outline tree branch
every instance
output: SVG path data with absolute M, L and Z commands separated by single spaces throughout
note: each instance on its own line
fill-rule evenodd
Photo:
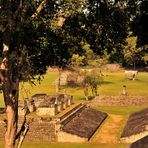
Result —
M 17 140 L 18 138 L 18 141 L 17 148 L 21 148 L 22 144 L 29 129 L 29 127 L 30 121 L 27 122 L 27 118 L 26 117 L 28 113 L 28 106 L 26 100 L 24 100 L 24 108 L 23 109 L 25 113 L 24 114 L 24 121 L 23 122 L 20 130 L 17 134 L 15 139 Z
M 18 138 L 18 141 L 17 148 L 21 148 L 22 145 L 26 135 L 29 129 L 29 124 L 31 123 L 27 122 L 29 123 L 26 123 L 26 119 L 25 121 L 22 128 L 21 129 L 20 134 Z
M 33 19 L 37 17 L 38 15 L 42 10 L 47 2 L 47 0 L 43 0 L 37 8 L 35 13 L 31 16 L 31 19 Z M 22 4 L 21 1 L 18 7 L 18 8 L 14 14 L 13 18 L 15 18 L 18 14 L 22 8 Z M 1 32 L 4 33 L 7 29 L 9 27 L 9 23 L 8 25 L 5 25 L 7 26 L 3 29 L 2 30 Z
M 43 0 L 40 4 L 36 10 L 36 12 L 30 17 L 33 18 L 37 17 L 37 16 L 41 11 L 44 7 L 47 2 L 47 0 Z

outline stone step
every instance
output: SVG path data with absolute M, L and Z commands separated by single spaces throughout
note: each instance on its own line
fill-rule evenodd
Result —
M 78 112 L 82 111 L 85 107 L 85 105 L 84 104 L 80 104 L 78 105 L 71 110 L 65 114 L 60 118 L 60 122 L 59 123 L 63 125 L 67 124 L 71 119 L 75 117 Z

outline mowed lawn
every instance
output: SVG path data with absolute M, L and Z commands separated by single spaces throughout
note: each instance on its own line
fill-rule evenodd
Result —
M 139 73 L 137 78 L 138 79 L 134 81 L 132 80 L 128 80 L 125 75 L 126 74 L 117 72 L 115 73 L 104 73 L 103 79 L 104 81 L 102 85 L 98 87 L 98 91 L 99 95 L 119 95 L 121 94 L 123 85 L 126 85 L 127 89 L 127 93 L 130 95 L 141 95 L 148 96 L 148 73 Z M 58 73 L 56 72 L 50 72 L 45 75 L 44 74 L 44 78 L 41 82 L 41 84 L 40 85 L 37 81 L 36 84 L 36 86 L 32 85 L 32 86 L 28 83 L 21 83 L 20 86 L 19 99 L 29 98 L 33 95 L 39 93 L 45 93 L 49 95 L 54 95 L 56 94 L 55 89 L 55 81 L 58 77 Z M 83 87 L 70 87 L 66 86 L 61 88 L 60 93 L 65 93 L 70 94 L 74 96 L 75 101 L 83 101 L 84 99 Z M 1 92 L 0 95 L 0 107 L 4 106 L 3 97 Z M 89 95 L 92 96 L 91 90 L 89 90 Z
M 141 95 L 148 96 L 148 73 L 144 72 L 138 73 L 137 79 L 135 80 L 130 80 L 124 75 L 126 74 L 119 72 L 121 73 L 106 73 L 104 77 L 104 83 L 100 88 L 99 90 L 100 94 L 105 95 L 103 94 L 108 95 L 120 95 L 124 84 L 125 86 L 126 84 L 127 89 L 127 93 L 130 95 Z

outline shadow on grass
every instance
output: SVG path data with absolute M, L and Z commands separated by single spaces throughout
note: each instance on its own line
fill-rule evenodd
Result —
M 81 88 L 79 85 L 75 84 L 69 84 L 61 86 L 61 89 L 72 88 L 76 88 L 77 89 Z
M 104 85 L 111 84 L 115 84 L 112 82 L 108 81 L 104 81 L 100 84 Z
M 94 99 L 96 97 L 94 96 L 88 96 L 88 100 L 87 101 L 90 101 Z M 79 100 L 81 100 L 86 101 L 85 95 L 84 97 L 79 98 Z
M 88 96 L 88 101 L 90 101 L 94 99 L 96 97 L 94 96 Z

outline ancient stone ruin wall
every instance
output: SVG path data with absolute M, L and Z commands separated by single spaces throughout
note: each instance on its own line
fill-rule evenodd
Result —
M 127 137 L 121 138 L 120 137 L 120 141 L 123 143 L 131 143 L 135 142 L 140 139 L 148 135 L 148 131 L 144 131 L 144 132 Z
M 30 123 L 29 130 L 27 133 L 26 138 L 25 136 L 25 141 L 33 141 L 35 142 L 40 141 L 40 142 L 44 141 L 44 142 L 46 141 L 55 142 L 56 140 L 55 128 L 55 124 L 51 122 L 48 120 L 36 119 L 32 119 L 34 120 Z M 0 141 L 4 141 L 4 137 L 5 133 L 6 130 L 4 121 L 1 118 L 0 123 Z M 19 126 L 21 126 L 20 124 Z M 20 127 L 19 128 L 20 130 Z
M 148 135 L 148 108 L 146 108 L 142 110 L 131 114 L 129 117 L 129 118 L 125 126 L 121 135 L 121 141 L 124 142 L 131 143 L 129 142 L 134 142 Z
M 97 105 L 102 106 L 147 106 L 148 102 L 148 97 L 142 96 L 124 96 L 120 95 L 122 96 L 97 96 L 90 104 L 93 106 Z
M 25 139 L 25 141 L 41 141 L 39 142 L 45 141 L 49 141 L 53 142 L 56 141 L 55 128 L 55 124 L 47 120 L 37 119 L 35 119 L 30 125 L 29 130 Z

